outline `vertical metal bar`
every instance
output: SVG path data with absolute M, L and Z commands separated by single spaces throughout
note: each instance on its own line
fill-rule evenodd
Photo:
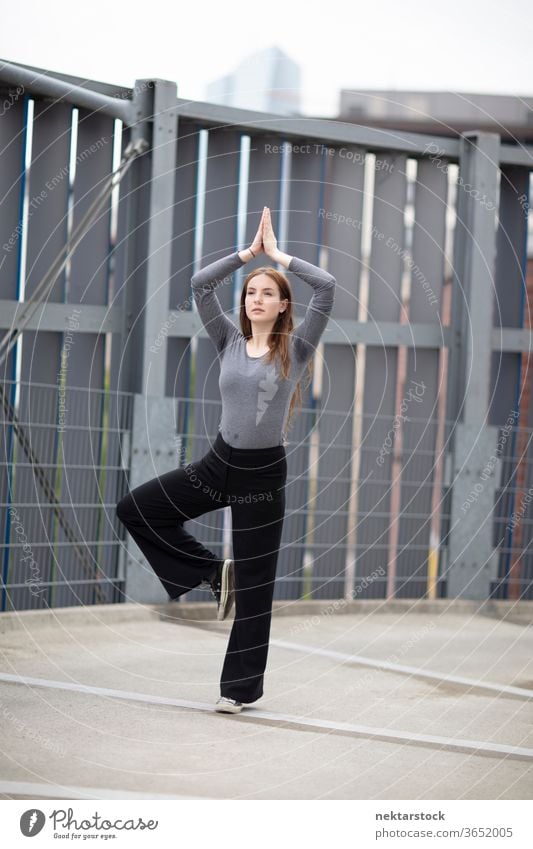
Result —
M 28 100 L 17 88 L 12 94 L 13 102 L 9 110 L 5 110 L 0 121 L 0 196 L 3 200 L 0 209 L 0 242 L 2 249 L 0 260 L 0 298 L 18 302 L 20 289 L 21 255 L 21 228 L 26 176 L 25 161 L 27 134 Z M 18 342 L 3 365 L 3 396 L 0 411 L 2 426 L 0 430 L 0 444 L 3 472 L 0 476 L 0 498 L 3 504 L 10 504 L 13 499 L 13 464 L 16 448 L 15 442 L 16 438 L 8 413 L 9 408 L 15 405 L 17 393 L 16 378 L 16 368 L 18 353 Z M 2 590 L 0 610 L 5 611 L 8 605 L 8 594 L 7 585 L 12 574 L 13 553 L 8 546 L 14 538 L 13 521 L 19 512 L 11 514 L 8 510 L 0 510 L 0 538 L 6 547 L 2 552 L 0 567 L 2 578 Z
M 176 156 L 177 124 L 173 108 L 176 102 L 177 89 L 175 83 L 156 79 L 153 84 L 151 158 L 149 216 L 146 269 L 145 313 L 142 376 L 143 391 L 152 396 L 163 397 L 165 393 L 166 375 L 160 363 L 166 361 L 167 347 L 166 336 L 160 337 L 160 332 L 168 317 L 168 283 L 172 270 L 172 253 Z M 161 338 L 160 349 L 153 353 L 154 341 Z
M 389 599 L 394 595 L 396 586 L 395 565 L 387 562 L 390 528 L 390 499 L 392 472 L 393 425 L 398 385 L 397 374 L 398 348 L 366 346 L 364 385 L 359 388 L 364 394 L 362 441 L 365 448 L 361 455 L 359 505 L 362 517 L 358 538 L 360 549 L 358 572 L 360 576 L 367 576 L 379 569 L 387 569 L 386 594 Z M 404 242 L 404 215 L 407 193 L 407 156 L 390 154 L 376 159 L 374 169 L 374 196 L 369 265 L 368 302 L 368 320 L 373 322 L 383 320 L 398 322 L 400 313 Z
M 436 454 L 436 445 L 439 392 L 440 350 L 416 349 L 407 350 L 400 405 L 397 411 L 399 427 L 404 442 L 397 485 L 403 483 L 400 500 L 401 522 L 393 515 L 391 520 L 399 526 L 398 579 L 403 588 L 397 595 L 409 597 L 422 597 L 430 585 L 432 597 L 436 591 L 439 515 L 435 517 L 432 534 L 432 503 L 439 504 L 440 496 L 433 498 L 434 479 L 439 479 L 441 460 Z M 408 321 L 415 323 L 443 324 L 442 310 L 448 181 L 446 172 L 428 158 L 417 161 L 412 242 L 409 258 L 409 285 Z
M 314 581 L 313 598 L 336 598 L 354 594 L 355 559 L 347 563 L 347 542 L 349 534 L 350 480 L 353 451 L 351 446 L 354 414 L 356 357 L 354 348 L 349 344 L 342 346 L 328 344 L 328 327 L 322 338 L 321 350 L 314 361 L 321 376 L 317 406 L 319 410 L 318 429 L 320 441 L 317 469 L 321 482 L 314 500 L 317 510 L 312 543 L 318 544 L 315 554 L 322 581 Z M 329 147 L 325 156 L 327 168 L 325 183 L 324 205 L 319 211 L 319 217 L 323 222 L 323 244 L 327 251 L 327 269 L 337 280 L 334 306 L 330 322 L 335 325 L 336 319 L 358 318 L 358 302 L 361 266 L 361 244 L 365 153 L 351 147 Z
M 108 437 L 107 464 L 116 468 L 107 470 L 103 490 L 105 503 L 110 504 L 101 538 L 105 546 L 106 556 L 105 562 L 108 576 L 117 579 L 109 601 L 123 601 L 124 584 L 119 582 L 124 579 L 126 560 L 124 547 L 121 543 L 125 530 L 116 516 L 115 506 L 126 491 L 126 476 L 122 468 L 122 448 L 125 438 L 129 437 L 131 422 L 128 417 L 130 396 L 119 392 L 124 378 L 122 341 L 126 334 L 125 329 L 123 333 L 113 333 L 111 339 L 109 386 Z M 132 202 L 130 190 L 132 173 L 130 169 L 119 184 L 116 201 L 116 222 L 110 249 L 112 268 L 111 282 L 112 290 L 109 296 L 109 303 L 121 309 L 124 323 L 126 322 L 126 287 L 129 274 L 129 241 L 128 236 L 132 210 Z M 122 137 L 114 141 L 119 148 L 114 160 L 121 160 L 132 135 L 128 128 L 122 127 Z
M 302 380 L 302 408 L 296 411 L 287 435 L 291 479 L 287 487 L 287 517 L 284 524 L 284 531 L 288 539 L 298 541 L 299 546 L 286 552 L 287 574 L 294 577 L 294 582 L 288 580 L 283 587 L 285 597 L 299 597 L 308 590 L 308 585 L 315 589 L 311 574 L 319 572 L 323 561 L 314 562 L 315 551 L 310 547 L 307 553 L 305 549 L 309 527 L 309 514 L 312 509 L 309 474 L 312 461 L 310 434 L 314 427 L 316 419 L 312 391 L 312 382 L 307 388 L 308 374 L 307 365 Z M 321 222 L 318 213 L 323 204 L 322 193 L 324 155 L 311 145 L 308 151 L 305 146 L 300 150 L 291 149 L 288 200 L 287 245 L 282 247 L 287 253 L 319 265 L 320 256 Z M 297 319 L 302 318 L 312 295 L 311 287 L 288 271 L 294 300 L 294 314 Z
M 175 172 L 174 217 L 172 247 L 172 263 L 169 281 L 169 308 L 171 317 L 178 313 L 193 312 L 193 300 L 190 280 L 193 272 L 195 229 L 195 219 L 197 203 L 196 187 L 198 174 L 199 132 L 195 124 L 180 118 L 178 128 Z M 166 394 L 183 398 L 189 396 L 191 377 L 191 339 L 185 338 L 169 337 L 167 343 Z M 161 358 L 160 338 L 157 338 L 155 346 Z
M 516 505 L 521 505 L 528 496 L 528 441 L 531 437 L 528 431 L 529 416 L 528 403 L 531 381 L 529 353 L 493 351 L 491 359 L 491 402 L 490 421 L 505 429 L 510 420 L 517 426 L 508 433 L 511 443 L 512 461 L 509 465 L 510 481 L 505 480 L 504 487 L 511 486 L 511 496 L 507 505 L 501 500 L 496 504 L 495 521 L 503 518 L 505 531 L 498 578 L 503 582 L 504 597 L 518 600 L 523 592 L 522 584 L 526 569 L 525 553 L 532 539 L 531 531 L 523 520 L 515 523 L 510 521 Z M 500 195 L 496 258 L 496 306 L 494 314 L 494 327 L 532 327 L 531 310 L 525 309 L 527 302 L 526 280 L 527 272 L 527 238 L 530 174 L 528 168 L 508 167 L 501 170 Z M 507 514 L 501 511 L 508 506 Z
M 70 258 L 67 301 L 72 305 L 63 339 L 66 354 L 64 362 L 64 388 L 69 408 L 67 423 L 74 426 L 88 425 L 81 430 L 66 430 L 61 436 L 61 463 L 64 467 L 59 498 L 64 503 L 86 503 L 94 506 L 85 508 L 63 507 L 66 520 L 78 532 L 82 546 L 84 540 L 97 540 L 100 528 L 100 511 L 97 507 L 100 489 L 100 473 L 98 468 L 84 471 L 70 467 L 74 465 L 100 466 L 103 445 L 103 407 L 101 393 L 105 384 L 105 334 L 77 333 L 85 304 L 106 305 L 108 300 L 111 209 L 111 194 L 99 216 Z M 71 202 L 71 231 L 76 230 L 91 204 L 112 172 L 114 121 L 108 117 L 79 109 L 76 130 L 76 146 L 73 152 L 74 168 Z M 90 577 L 69 546 L 62 546 L 56 551 L 62 574 L 81 580 Z M 65 586 L 62 595 L 65 604 L 94 602 L 94 590 L 91 586 L 75 585 L 70 593 Z M 92 578 L 98 574 L 98 550 L 89 545 L 86 549 L 88 559 L 92 562 Z M 94 388 L 94 394 L 87 394 L 72 387 L 90 387 Z M 63 530 L 58 528 L 58 540 L 62 542 L 67 539 Z
M 31 162 L 28 187 L 27 241 L 25 301 L 31 296 L 58 255 L 65 247 L 68 237 L 68 215 L 69 169 L 72 122 L 72 105 L 35 100 L 33 117 Z M 33 451 L 39 462 L 45 464 L 44 473 L 50 485 L 55 488 L 54 466 L 57 462 L 59 438 L 55 425 L 59 392 L 54 398 L 54 414 L 45 421 L 47 427 L 35 427 L 41 413 L 40 402 L 47 393 L 47 389 L 35 387 L 38 383 L 60 386 L 62 333 L 52 332 L 24 331 L 22 349 L 21 379 L 32 383 L 26 390 L 21 415 L 27 423 L 26 429 Z M 57 526 L 52 510 L 34 508 L 27 510 L 27 533 L 36 542 L 47 542 L 49 546 L 36 549 L 40 572 L 44 579 L 54 580 L 58 574 L 54 557 L 53 543 Z M 38 503 L 49 504 L 33 468 L 17 469 L 17 493 Z M 47 295 L 47 302 L 65 302 L 66 273 L 64 268 Z M 48 603 L 55 604 L 55 589 L 50 588 L 46 594 Z
M 495 455 L 497 443 L 497 428 L 487 426 L 490 406 L 490 385 L 496 239 L 496 218 L 498 207 L 498 173 L 499 135 L 486 133 L 469 133 L 463 136 L 459 192 L 465 195 L 461 206 L 465 219 L 457 218 L 456 229 L 462 232 L 461 242 L 464 247 L 464 277 L 458 282 L 464 293 L 464 303 L 461 344 L 464 352 L 464 372 L 462 376 L 462 391 L 458 399 L 458 414 L 463 413 L 463 421 L 457 424 L 453 460 L 453 493 L 449 551 L 448 595 L 452 597 L 477 598 L 490 598 L 492 580 L 496 577 L 497 559 L 493 541 L 493 506 L 500 460 Z

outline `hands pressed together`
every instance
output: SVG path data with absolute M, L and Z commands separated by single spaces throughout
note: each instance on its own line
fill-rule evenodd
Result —
M 278 257 L 277 240 L 274 233 L 271 220 L 270 209 L 266 206 L 264 206 L 260 223 L 256 234 L 250 247 L 256 257 L 262 251 L 270 258 L 275 261 Z
M 265 253 L 271 260 L 280 264 L 287 268 L 293 258 L 279 249 L 277 245 L 277 240 L 274 233 L 271 220 L 270 209 L 264 206 L 260 223 L 258 229 L 251 246 L 239 252 L 239 256 L 243 262 L 247 262 L 256 257 L 261 253 Z

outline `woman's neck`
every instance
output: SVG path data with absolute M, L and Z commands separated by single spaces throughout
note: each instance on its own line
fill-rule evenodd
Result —
M 254 331 L 252 328 L 252 336 L 247 340 L 249 348 L 252 350 L 258 351 L 266 349 L 269 347 L 268 344 L 271 331 L 271 328 L 267 329 L 268 330 Z

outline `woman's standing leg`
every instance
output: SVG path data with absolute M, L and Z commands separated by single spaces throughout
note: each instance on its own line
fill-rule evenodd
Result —
M 117 516 L 126 527 L 145 556 L 170 597 L 175 598 L 194 588 L 210 576 L 221 561 L 218 557 L 184 529 L 183 523 L 205 513 L 227 506 L 222 495 L 226 474 L 225 463 L 209 451 L 201 460 L 155 478 L 135 488 L 116 505 Z
M 282 473 L 277 475 L 277 482 L 270 473 L 262 482 L 261 475 L 254 477 L 253 469 L 247 474 L 248 492 L 252 497 L 260 492 L 266 493 L 267 500 L 248 503 L 232 503 L 233 554 L 235 563 L 235 617 L 231 631 L 221 677 L 221 695 L 246 703 L 254 702 L 263 695 L 263 683 L 268 653 L 273 598 L 278 557 L 281 540 L 285 508 L 284 473 L 286 476 L 286 464 Z M 246 494 L 242 483 L 238 488 L 242 495 Z

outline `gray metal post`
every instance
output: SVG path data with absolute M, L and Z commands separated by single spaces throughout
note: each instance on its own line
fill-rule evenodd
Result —
M 455 236 L 463 257 L 455 256 L 460 262 L 461 273 L 455 276 L 455 301 L 454 318 L 460 335 L 460 355 L 455 358 L 454 373 L 450 377 L 461 390 L 454 398 L 450 415 L 458 420 L 455 431 L 452 469 L 453 491 L 449 545 L 448 596 L 476 599 L 489 598 L 491 581 L 496 578 L 497 556 L 492 540 L 494 495 L 498 483 L 500 462 L 497 453 L 497 428 L 488 426 L 494 291 L 496 240 L 496 219 L 498 203 L 498 164 L 500 140 L 498 135 L 472 132 L 462 137 L 458 190 L 460 197 Z
M 134 401 L 131 448 L 131 461 L 129 487 L 131 490 L 153 478 L 178 468 L 176 432 L 176 399 L 155 397 L 135 394 Z M 124 592 L 126 602 L 163 603 L 168 601 L 168 596 L 147 560 L 129 533 L 125 542 L 127 554 Z
M 164 397 L 167 345 L 166 333 L 161 334 L 169 315 L 169 282 L 172 270 L 172 251 L 176 155 L 177 141 L 177 122 L 174 110 L 177 93 L 176 83 L 157 79 L 153 81 L 150 115 L 146 116 L 146 102 L 147 80 L 136 80 L 135 91 L 139 91 L 142 104 L 140 119 L 133 129 L 132 136 L 134 141 L 137 134 L 145 135 L 147 121 L 151 122 L 151 143 L 150 198 L 147 212 L 148 216 L 145 301 L 143 306 L 144 318 L 143 350 L 137 354 L 142 356 L 142 367 L 139 361 L 142 378 L 140 390 L 151 396 Z
M 167 346 L 167 335 L 163 331 L 169 316 L 169 281 L 172 275 L 172 252 L 176 155 L 177 145 L 177 121 L 174 109 L 177 92 L 175 83 L 163 80 L 136 80 L 133 96 L 132 142 L 144 137 L 150 144 L 150 151 L 141 157 L 136 174 L 137 197 L 132 231 L 128 237 L 145 248 L 137 252 L 127 286 L 135 290 L 128 293 L 128 323 L 129 335 L 127 356 L 130 387 L 135 390 L 131 453 L 130 490 L 165 472 L 177 468 L 175 436 L 176 426 L 175 399 L 165 397 Z M 132 538 L 128 534 L 125 591 L 128 600 L 149 603 L 169 600 L 162 586 Z

